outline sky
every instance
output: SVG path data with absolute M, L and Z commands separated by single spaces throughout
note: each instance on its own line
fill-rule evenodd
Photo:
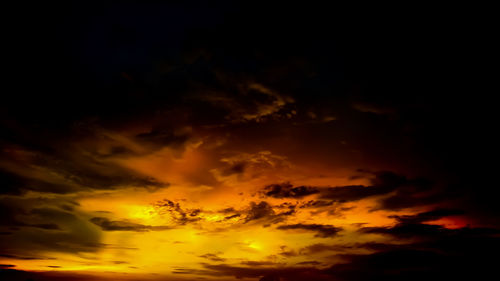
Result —
M 340 281 L 373 280 L 478 280 L 495 273 L 496 256 L 500 250 L 500 212 L 494 167 L 485 159 L 495 160 L 494 115 L 483 89 L 487 74 L 479 63 L 487 56 L 480 40 L 484 30 L 466 7 L 382 6 L 349 7 L 310 3 L 286 4 L 237 1 L 208 3 L 173 1 L 70 1 L 61 3 L 13 7 L 6 34 L 5 82 L 0 104 L 0 276 L 2 280 L 171 280 Z

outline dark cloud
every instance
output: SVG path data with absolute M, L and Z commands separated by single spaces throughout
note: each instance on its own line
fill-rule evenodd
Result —
M 359 229 L 360 232 L 367 233 L 374 233 L 388 235 L 399 238 L 433 239 L 461 235 L 469 235 L 474 233 L 479 234 L 497 233 L 497 230 L 489 228 L 471 228 L 468 226 L 455 229 L 450 229 L 438 224 L 425 224 L 446 217 L 465 214 L 462 210 L 448 209 L 436 209 L 434 210 L 413 215 L 395 216 L 391 216 L 391 218 L 395 218 L 397 222 L 394 226 L 388 227 L 363 227 Z
M 260 280 L 285 280 L 289 281 L 310 280 L 331 280 L 331 276 L 322 273 L 317 269 L 313 267 L 282 267 L 278 268 L 272 267 L 268 267 L 268 262 L 263 266 L 255 265 L 251 267 L 230 265 L 226 264 L 220 264 L 216 265 L 204 264 L 206 270 L 197 272 L 196 270 L 191 271 L 191 273 L 195 274 L 217 276 L 233 276 L 237 278 L 260 278 Z
M 393 216 L 391 217 L 396 219 L 401 224 L 415 224 L 433 221 L 437 220 L 444 217 L 462 215 L 465 213 L 463 210 L 451 209 L 437 209 L 430 211 L 416 214 L 416 215 Z
M 248 164 L 244 162 L 238 162 L 236 163 L 235 163 L 230 166 L 222 171 L 222 175 L 225 176 L 229 176 L 235 174 L 242 174 L 245 170 L 245 169 Z
M 309 245 L 300 249 L 299 252 L 302 255 L 312 255 L 325 252 L 343 252 L 347 249 L 353 248 L 345 245 L 332 245 L 320 243 L 316 243 L 316 244 Z
M 396 211 L 401 209 L 426 206 L 430 206 L 436 204 L 451 204 L 450 202 L 466 198 L 466 194 L 462 192 L 460 188 L 449 183 L 446 184 L 435 182 L 425 178 L 409 178 L 397 173 L 385 171 L 372 173 L 374 177 L 370 179 L 371 185 L 364 185 L 342 186 L 320 189 L 320 198 L 329 200 L 340 203 L 356 201 L 367 198 L 377 198 L 377 205 L 373 207 L 373 210 L 391 210 Z
M 299 265 L 321 265 L 321 262 L 315 261 L 306 261 L 297 263 Z
M 355 103 L 351 106 L 356 110 L 357 110 L 361 112 L 370 113 L 381 115 L 392 115 L 396 114 L 396 112 L 395 108 L 378 104 L 373 104 L 365 103 L 357 102 L 359 103 Z
M 300 203 L 299 208 L 317 208 L 328 207 L 333 205 L 337 202 L 334 200 L 308 200 L 310 201 L 302 202 Z
M 235 214 L 233 215 L 227 216 L 223 219 L 227 220 L 239 217 L 242 215 L 238 214 Z
M 181 207 L 179 202 L 174 202 L 168 199 L 164 199 L 159 201 L 154 204 L 160 214 L 169 214 L 175 222 L 179 225 L 184 225 L 188 223 L 192 223 L 200 220 L 199 214 L 203 211 L 200 209 L 185 209 Z
M 334 276 L 338 280 L 408 280 L 441 280 L 451 278 L 457 280 L 491 277 L 494 272 L 494 262 L 490 255 L 499 250 L 500 244 L 498 237 L 476 231 L 468 231 L 458 232 L 446 237 L 434 236 L 434 239 L 428 242 L 394 246 L 390 245 L 385 246 L 381 245 L 377 246 L 377 252 L 366 255 L 350 255 L 344 256 L 349 262 L 335 265 L 325 271 Z
M 413 250 L 397 250 L 393 251 L 377 253 L 372 255 L 360 256 L 352 256 L 350 263 L 335 265 L 328 270 L 331 274 L 341 280 L 365 280 L 369 279 L 376 280 L 400 280 L 401 277 L 407 280 L 420 280 L 423 278 L 434 280 L 434 278 L 443 278 L 446 276 L 436 276 L 436 272 L 432 272 L 437 269 L 437 264 L 442 265 L 442 256 L 436 253 L 432 252 Z M 444 272 L 451 272 L 451 268 L 440 268 Z
M 236 212 L 236 210 L 232 207 L 228 207 L 230 208 L 226 208 L 219 211 L 220 213 L 224 214 L 228 214 Z
M 325 199 L 337 200 L 338 201 L 354 201 L 373 196 L 382 195 L 387 194 L 397 189 L 413 184 L 413 182 L 409 182 L 405 177 L 391 172 L 380 172 L 375 174 L 375 177 L 371 180 L 372 184 L 371 186 L 364 186 L 360 185 L 352 186 L 342 186 L 330 188 L 322 193 L 321 197 Z
M 215 271 L 221 274 L 231 274 L 236 277 L 253 277 L 262 276 L 260 280 L 338 280 L 345 281 L 368 280 L 420 280 L 441 280 L 448 278 L 459 280 L 466 278 L 487 278 L 494 275 L 495 260 L 491 258 L 500 248 L 500 240 L 498 236 L 498 231 L 491 229 L 467 228 L 456 230 L 447 230 L 443 232 L 429 232 L 425 234 L 427 239 L 405 244 L 388 244 L 371 242 L 348 245 L 313 244 L 300 250 L 298 255 L 308 255 L 326 252 L 343 252 L 336 255 L 341 261 L 336 261 L 334 265 L 326 269 L 306 268 L 261 268 L 257 265 L 252 269 L 230 265 L 205 265 L 208 271 L 191 273 L 206 275 L 213 275 Z M 346 254 L 353 249 L 368 249 L 374 253 L 368 254 Z M 313 260 L 300 263 L 306 265 L 318 265 L 322 263 Z
M 106 231 L 134 231 L 139 232 L 159 230 L 167 230 L 172 229 L 172 227 L 166 226 L 156 226 L 144 225 L 130 222 L 126 221 L 113 221 L 103 217 L 95 217 L 89 220 Z
M 10 172 L 0 170 L 0 176 L 2 179 L 2 188 L 0 191 L 2 194 L 17 195 L 21 195 L 30 190 L 53 193 L 68 193 L 74 191 L 72 187 L 59 183 L 48 183 L 43 180 L 23 177 Z
M 260 203 L 250 202 L 249 208 L 245 209 L 243 213 L 246 213 L 244 220 L 244 223 L 254 222 L 262 223 L 266 227 L 270 225 L 282 222 L 286 220 L 287 216 L 293 215 L 295 212 L 294 207 L 290 208 L 286 211 L 278 213 L 274 210 L 273 206 L 265 201 L 258 202 Z
M 22 193 L 21 189 L 23 185 L 22 178 L 15 175 L 14 174 L 3 171 L 0 168 L 0 179 L 1 187 L 0 192 L 3 194 L 8 194 L 19 195 Z
M 77 219 L 72 213 L 53 208 L 43 207 L 29 209 L 29 204 L 41 204 L 45 200 L 23 200 L 15 199 L 7 200 L 4 198 L 0 200 L 0 210 L 4 214 L 0 220 L 0 227 L 7 227 L 11 228 L 28 227 L 37 228 L 47 230 L 63 230 L 56 222 L 63 223 Z
M 456 187 L 451 186 L 447 187 L 439 186 L 435 186 L 431 189 L 417 189 L 405 188 L 397 189 L 394 194 L 385 198 L 379 199 L 379 205 L 373 209 L 399 210 L 402 209 L 437 204 L 443 204 L 461 197 L 465 197 L 467 195 L 457 193 L 452 190 Z
M 0 257 L 12 259 L 27 260 L 33 260 L 42 259 L 40 260 L 47 259 L 52 259 L 54 258 L 49 258 L 41 256 L 20 256 L 9 254 L 0 254 Z
M 262 201 L 259 203 L 252 202 L 251 201 L 249 210 L 248 210 L 245 218 L 245 222 L 249 222 L 255 220 L 272 217 L 276 216 L 275 215 L 275 213 L 271 205 L 264 201 Z
M 242 76 L 242 81 L 235 83 L 227 72 L 220 76 L 219 85 L 230 91 L 212 91 L 211 95 L 196 96 L 196 98 L 207 102 L 217 108 L 221 108 L 229 113 L 224 117 L 231 123 L 250 122 L 261 122 L 281 118 L 285 113 L 290 111 L 288 105 L 294 102 L 293 98 L 280 94 L 273 90 L 259 83 L 253 82 L 253 78 Z
M 96 231 L 94 227 L 78 215 L 73 213 L 46 206 L 54 203 L 50 200 L 28 199 L 19 199 L 9 198 L 9 200 L 0 200 L 0 206 L 5 212 L 0 224 L 0 228 L 10 230 L 11 234 L 3 237 L 0 241 L 0 248 L 3 254 L 22 258 L 44 258 L 44 252 L 49 251 L 73 253 L 86 252 L 94 252 L 103 247 L 100 244 L 100 233 Z M 38 231 L 33 231 L 34 227 Z M 58 202 L 66 202 L 62 200 Z
M 48 266 L 51 271 L 27 271 L 11 269 L 4 269 L 0 268 L 0 276 L 1 280 L 18 281 L 86 281 L 91 280 L 102 281 L 111 280 L 110 278 L 102 276 L 83 273 L 82 272 L 68 271 L 62 271 L 52 270 L 58 268 L 58 266 Z M 143 279 L 139 277 L 135 280 L 140 280 Z
M 303 209 L 309 211 L 311 215 L 317 215 L 322 213 L 326 213 L 331 216 L 342 217 L 344 212 L 353 209 L 353 207 L 348 207 L 343 204 L 345 202 L 341 202 L 334 200 L 310 200 L 308 201 L 303 201 L 298 203 L 297 206 L 299 209 Z
M 189 135 L 187 135 L 187 132 L 180 132 L 176 133 L 171 129 L 154 129 L 149 132 L 145 133 L 140 133 L 134 137 L 142 143 L 151 146 L 154 150 L 163 148 L 167 146 L 175 148 L 181 148 L 189 138 Z
M 232 207 L 216 211 L 214 212 L 224 215 L 224 218 L 215 223 L 220 223 L 229 220 L 234 220 L 244 224 L 249 223 L 261 224 L 265 227 L 274 224 L 285 221 L 287 217 L 293 215 L 295 212 L 295 205 L 286 206 L 285 211 L 278 212 L 284 206 L 273 206 L 264 200 L 258 203 L 250 201 L 249 206 L 238 210 Z M 180 202 L 176 202 L 166 199 L 154 203 L 154 206 L 159 215 L 169 215 L 177 225 L 185 225 L 189 223 L 196 223 L 203 220 L 203 214 L 209 213 L 213 213 L 213 211 L 207 211 L 198 208 L 194 209 L 185 208 L 181 206 Z M 218 230 L 225 230 L 222 228 Z
M 303 186 L 299 186 L 295 187 L 289 183 L 282 183 L 280 184 L 274 184 L 266 186 L 261 192 L 263 196 L 278 198 L 301 198 L 308 195 L 314 194 L 319 192 L 315 187 Z
M 199 257 L 207 259 L 211 261 L 218 262 L 223 262 L 227 259 L 219 257 L 217 254 L 211 253 L 206 253 L 208 254 L 200 255 Z
M 249 266 L 254 266 L 258 267 L 267 266 L 274 266 L 279 265 L 275 262 L 269 261 L 242 261 L 241 264 Z
M 316 232 L 315 237 L 327 238 L 336 236 L 342 229 L 331 225 L 311 224 L 292 224 L 290 225 L 281 225 L 277 227 L 277 229 L 284 230 L 302 230 Z
M 10 172 L 0 169 L 0 176 L 5 184 L 5 188 L 1 188 L 1 192 L 8 194 L 21 194 L 29 190 L 49 193 L 66 194 L 84 190 L 105 189 L 113 189 L 127 187 L 136 187 L 145 188 L 149 190 L 156 190 L 160 188 L 168 187 L 168 183 L 161 182 L 153 178 L 142 175 L 130 170 L 109 162 L 104 162 L 93 157 L 86 156 L 84 151 L 66 151 L 62 148 L 57 152 L 44 152 L 20 150 L 14 150 L 10 153 L 7 153 L 6 157 L 3 161 L 12 161 L 9 165 Z M 12 160 L 16 157 L 22 157 L 23 161 Z
M 282 245 L 281 247 L 280 245 L 280 250 L 279 255 L 286 257 L 293 257 L 298 255 L 298 254 L 295 250 L 291 249 L 287 246 L 286 245 Z
M 361 228 L 360 231 L 366 233 L 370 233 L 385 234 L 395 236 L 401 238 L 409 238 L 418 237 L 416 238 L 425 237 L 432 237 L 439 234 L 450 231 L 440 225 L 418 224 L 414 224 L 410 223 L 408 224 L 404 223 L 402 224 L 398 224 L 393 227 L 369 227 Z

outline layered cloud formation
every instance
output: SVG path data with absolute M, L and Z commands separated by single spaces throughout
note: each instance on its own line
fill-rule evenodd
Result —
M 65 13 L 56 15 L 50 7 L 43 6 L 55 23 L 35 12 L 18 31 L 27 35 L 17 41 L 19 56 L 11 65 L 13 87 L 0 104 L 0 278 L 7 280 L 232 280 L 288 281 L 309 280 L 409 280 L 480 279 L 496 269 L 491 255 L 500 251 L 500 214 L 491 169 L 481 157 L 491 151 L 483 132 L 492 130 L 474 109 L 474 98 L 463 99 L 455 93 L 468 90 L 469 84 L 450 84 L 458 72 L 452 68 L 452 41 L 442 39 L 438 17 L 429 16 L 432 26 L 418 24 L 421 17 L 401 16 L 386 24 L 370 11 L 343 16 L 343 7 L 281 6 L 234 3 L 219 6 L 128 2 L 97 5 L 76 2 L 64 7 Z

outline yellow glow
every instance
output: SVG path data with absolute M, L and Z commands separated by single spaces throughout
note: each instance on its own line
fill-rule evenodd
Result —
M 334 204 L 316 208 L 299 208 L 300 204 L 319 199 L 314 194 L 304 198 L 261 198 L 259 192 L 266 185 L 278 182 L 293 181 L 296 185 L 315 186 L 367 184 L 367 179 L 349 179 L 349 173 L 341 169 L 337 175 L 329 171 L 290 164 L 285 157 L 276 157 L 269 152 L 243 155 L 235 158 L 224 158 L 230 162 L 242 158 L 254 163 L 242 176 L 226 175 L 218 168 L 203 172 L 204 168 L 210 161 L 200 142 L 191 146 L 181 153 L 166 148 L 147 155 L 109 160 L 159 180 L 169 181 L 171 185 L 167 188 L 151 191 L 135 188 L 125 188 L 115 191 L 81 193 L 77 199 L 79 216 L 88 221 L 91 217 L 103 217 L 114 223 L 126 222 L 130 225 L 144 225 L 140 230 L 102 230 L 96 225 L 92 225 L 101 235 L 100 242 L 102 246 L 95 251 L 82 252 L 77 254 L 50 252 L 42 253 L 48 259 L 34 260 L 13 260 L 9 258 L 0 258 L 0 263 L 16 265 L 18 269 L 35 270 L 62 270 L 104 272 L 108 271 L 139 274 L 153 273 L 168 275 L 177 268 L 203 269 L 203 263 L 218 263 L 237 264 L 243 261 L 288 263 L 295 264 L 313 259 L 328 262 L 332 261 L 332 254 L 318 253 L 283 256 L 281 252 L 300 253 L 306 247 L 315 244 L 341 245 L 374 241 L 382 241 L 380 236 L 359 234 L 356 230 L 361 226 L 386 226 L 394 224 L 394 219 L 388 218 L 387 211 L 372 211 L 377 199 L 369 199 L 343 204 L 339 207 Z M 343 229 L 342 235 L 327 237 L 316 236 L 316 232 L 307 229 L 291 230 L 281 230 L 277 227 L 284 224 L 332 225 Z M 264 200 L 272 210 L 261 214 L 258 210 L 256 220 L 249 220 L 251 204 L 255 205 Z M 284 204 L 297 205 L 290 216 L 279 215 L 288 211 Z M 217 178 L 218 182 L 208 185 L 211 176 Z M 208 184 L 193 184 L 197 181 Z
M 157 215 L 155 208 L 151 206 L 144 206 L 136 205 L 134 206 L 129 206 L 128 208 L 130 211 L 129 216 L 130 218 L 146 220 L 150 220 L 158 216 Z

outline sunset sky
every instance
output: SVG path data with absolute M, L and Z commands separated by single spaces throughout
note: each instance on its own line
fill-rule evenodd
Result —
M 495 171 L 483 158 L 494 153 L 490 135 L 495 129 L 475 78 L 481 75 L 470 52 L 482 54 L 466 43 L 476 32 L 454 7 L 400 7 L 396 14 L 383 7 L 333 7 L 299 4 L 276 5 L 234 1 L 214 4 L 150 1 L 121 1 L 94 3 L 71 1 L 67 3 L 12 8 L 19 14 L 8 30 L 7 84 L 0 105 L 0 280 L 186 280 L 325 281 L 378 280 L 481 280 L 494 271 L 500 250 L 500 213 Z

